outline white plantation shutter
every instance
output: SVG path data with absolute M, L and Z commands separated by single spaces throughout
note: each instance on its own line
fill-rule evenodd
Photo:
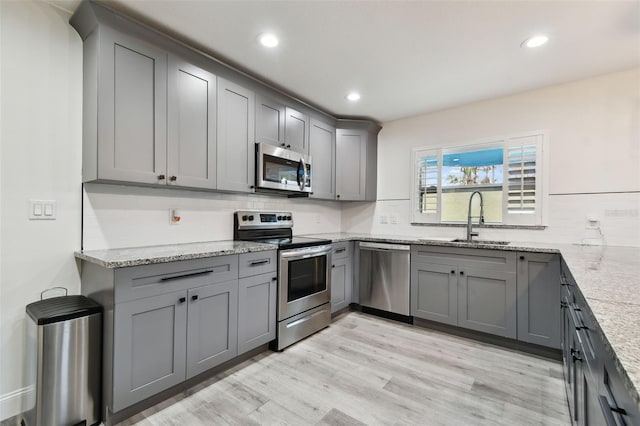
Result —
M 542 135 L 532 135 L 534 136 L 519 137 L 506 140 L 504 154 L 504 172 L 505 176 L 503 189 L 505 196 L 503 220 L 507 224 L 539 225 L 541 216 L 541 187 L 540 183 L 541 171 L 540 161 L 541 157 Z
M 414 152 L 413 160 L 414 162 L 414 191 L 413 216 L 413 220 L 417 222 L 439 222 L 440 213 L 440 188 L 439 184 L 440 178 L 440 169 L 441 157 L 440 150 L 420 150 Z

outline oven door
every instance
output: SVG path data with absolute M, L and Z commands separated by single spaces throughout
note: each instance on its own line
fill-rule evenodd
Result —
M 300 153 L 286 149 L 273 146 L 261 143 L 256 143 L 256 187 L 261 188 L 300 192 L 311 192 L 311 158 Z
M 330 302 L 331 266 L 331 245 L 318 246 L 292 249 L 288 250 L 280 250 L 279 255 L 278 320 L 280 321 L 323 304 Z

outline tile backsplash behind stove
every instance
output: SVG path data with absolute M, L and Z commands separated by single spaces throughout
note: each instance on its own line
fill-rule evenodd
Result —
M 240 210 L 271 210 L 292 211 L 294 219 L 294 234 L 308 234 L 341 231 L 341 205 L 336 201 L 278 197 L 250 194 L 233 194 L 101 184 L 85 184 L 83 195 L 83 248 L 86 250 L 182 243 L 217 240 L 233 240 L 233 212 Z M 170 224 L 170 209 L 179 209 L 181 218 L 179 225 Z

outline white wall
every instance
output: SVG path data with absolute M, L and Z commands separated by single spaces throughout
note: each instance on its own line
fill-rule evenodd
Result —
M 605 244 L 640 246 L 640 69 L 634 69 L 515 95 L 471 104 L 452 109 L 384 123 L 378 139 L 378 202 L 351 204 L 343 208 L 342 231 L 427 236 L 463 236 L 464 230 L 460 228 L 410 226 L 411 151 L 413 147 L 430 146 L 434 147 L 463 145 L 477 140 L 526 131 L 546 130 L 550 160 L 547 165 L 549 188 L 547 230 L 480 230 L 480 238 L 520 241 L 551 241 L 572 243 L 589 242 L 598 236 L 596 231 L 585 229 L 586 215 L 598 217 Z M 397 224 L 380 224 L 380 216 L 397 216 Z
M 265 210 L 292 211 L 294 219 L 294 234 L 298 235 L 323 232 L 339 232 L 341 227 L 341 209 L 339 203 L 335 202 L 296 198 L 291 199 L 271 196 L 231 194 L 97 184 L 85 184 L 84 205 L 83 246 L 85 250 L 142 246 L 149 245 L 195 242 L 213 240 L 233 240 L 233 212 L 237 210 Z M 181 217 L 180 225 L 170 225 L 170 209 L 179 209 Z
M 28 384 L 23 379 L 25 346 L 26 304 L 40 299 L 40 292 L 52 286 L 66 286 L 71 293 L 79 293 L 79 272 L 72 252 L 80 247 L 81 162 L 82 46 L 80 38 L 68 24 L 69 15 L 43 2 L 18 2 L 0 1 L 1 114 L 0 147 L 0 202 L 2 206 L 0 218 L 0 249 L 2 254 L 0 262 L 0 420 L 20 412 Z M 29 198 L 57 200 L 57 221 L 28 221 L 27 216 Z

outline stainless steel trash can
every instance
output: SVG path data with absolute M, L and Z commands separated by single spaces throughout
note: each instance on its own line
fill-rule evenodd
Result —
M 74 295 L 50 298 L 27 305 L 26 310 L 32 321 L 27 326 L 31 328 L 27 334 L 33 336 L 32 349 L 37 352 L 32 358 L 35 370 L 35 406 L 25 415 L 25 423 L 29 426 L 54 426 L 91 425 L 100 423 L 101 401 L 102 306 L 85 296 Z

